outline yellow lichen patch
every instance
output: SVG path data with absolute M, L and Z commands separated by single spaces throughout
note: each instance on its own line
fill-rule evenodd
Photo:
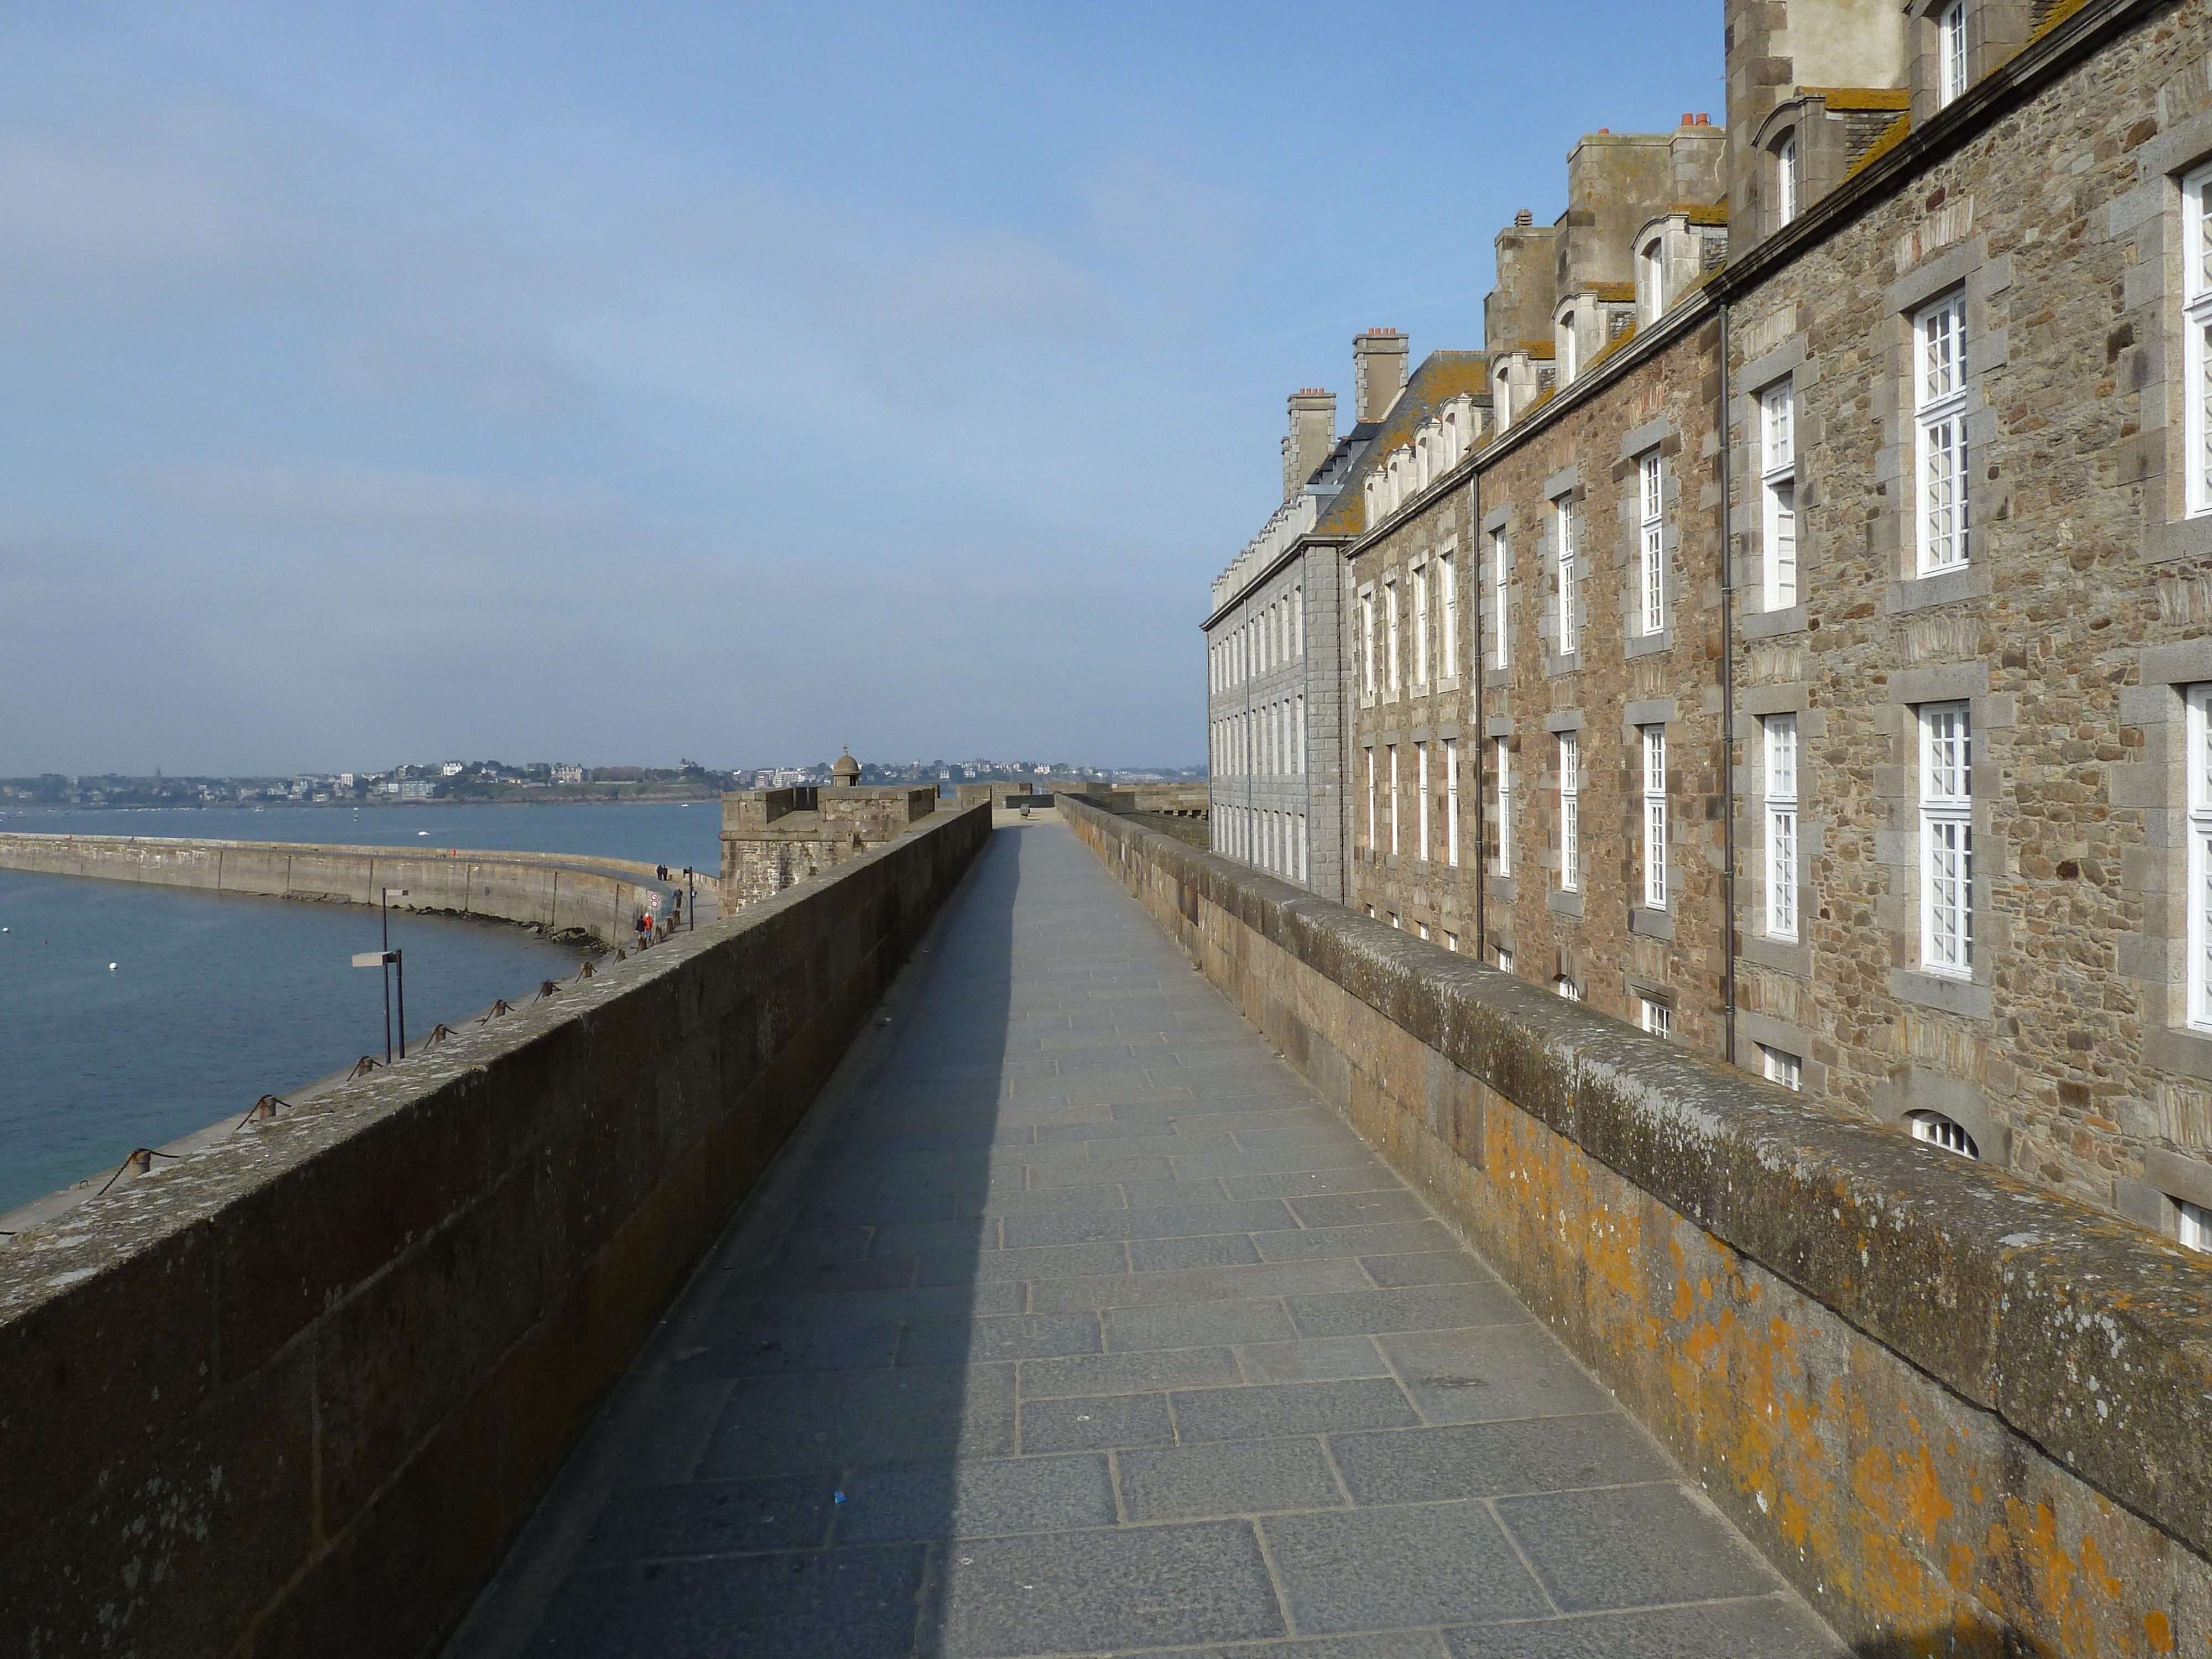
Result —
M 1672 1317 L 1678 1321 L 1688 1319 L 1693 1311 L 1692 1288 L 1687 1278 L 1677 1277 L 1674 1282 L 1674 1293 L 1671 1310 Z
M 2146 1614 L 2143 1620 L 2146 1643 L 2149 1652 L 2155 1654 L 2164 1654 L 2174 1651 L 2176 1644 L 2170 1620 L 2163 1610 L 2154 1608 Z

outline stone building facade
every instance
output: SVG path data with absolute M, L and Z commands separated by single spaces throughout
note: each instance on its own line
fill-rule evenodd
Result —
M 1443 442 L 1433 407 L 1370 439 L 1338 498 L 1359 503 L 1337 551 L 1339 752 L 1304 757 L 1341 776 L 1346 902 L 1818 1099 L 2088 1200 L 2193 1244 L 2212 1245 L 2212 9 L 2150 0 L 1727 0 L 1729 118 L 1652 135 L 1594 135 L 1570 155 L 1566 211 L 1500 233 L 1468 450 L 1428 473 L 1407 459 Z M 1457 565 L 1456 639 L 1419 591 L 1446 548 Z
M 834 784 L 738 791 L 723 795 L 721 891 L 728 908 L 756 903 L 899 835 L 937 807 L 935 786 L 860 786 L 859 764 L 847 752 L 833 766 Z

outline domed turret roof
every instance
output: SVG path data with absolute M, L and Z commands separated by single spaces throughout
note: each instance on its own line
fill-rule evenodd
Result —
M 849 747 L 846 746 L 830 769 L 839 783 L 847 785 L 856 783 L 861 770 L 860 764 L 849 754 Z

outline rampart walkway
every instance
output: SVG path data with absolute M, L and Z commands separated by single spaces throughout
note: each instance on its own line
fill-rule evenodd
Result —
M 1471 1656 L 1834 1656 L 1834 1640 L 1544 1329 L 1189 967 L 1065 829 L 1048 822 L 998 834 L 888 1014 L 653 1340 L 450 1650 L 454 1656 L 996 1656 L 1199 1652 L 1255 1659 L 1471 1659 Z

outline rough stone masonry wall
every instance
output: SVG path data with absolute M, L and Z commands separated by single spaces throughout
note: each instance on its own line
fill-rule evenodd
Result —
M 1987 1158 L 2053 1188 L 2160 1224 L 2159 1196 L 2133 1185 L 2148 1165 L 2166 1192 L 2212 1200 L 2212 1040 L 2188 1030 L 2179 991 L 2185 922 L 2180 685 L 2212 678 L 2212 521 L 2181 520 L 2180 172 L 2212 154 L 2211 8 L 2163 5 L 1778 273 L 1733 308 L 1734 388 L 1746 398 L 1784 375 L 1794 379 L 1798 410 L 1800 559 L 1808 603 L 1772 618 L 1756 616 L 1756 471 L 1740 451 L 1736 520 L 1749 612 L 1735 696 L 1748 716 L 1800 710 L 1802 838 L 1808 872 L 1801 946 L 1765 941 L 1747 915 L 1742 1007 L 1808 1056 L 1808 1088 L 1885 1120 L 1929 1107 L 1966 1124 Z M 1954 289 L 1967 301 L 1972 556 L 1966 570 L 1916 580 L 1910 314 Z M 1966 983 L 1920 973 L 1917 706 L 1954 698 L 1970 703 L 1974 730 L 1975 973 Z M 1759 867 L 1758 723 L 1741 720 L 1744 866 Z M 1754 430 L 1755 407 L 1738 407 L 1739 433 Z
M 1972 1656 L 2203 1653 L 2212 1640 L 2211 1265 L 2069 1200 L 1805 1103 L 1473 962 L 1073 801 L 1065 817 L 1207 975 L 1397 1169 L 1426 1193 L 1850 1642 L 1868 1654 Z
M 0 1250 L 0 1653 L 46 1659 L 100 1653 L 396 1656 L 434 1651 L 684 1273 L 785 1139 L 988 833 L 988 811 L 935 817 L 823 879 L 669 943 L 375 1079 L 358 1082 L 70 1212 L 67 1231 Z

